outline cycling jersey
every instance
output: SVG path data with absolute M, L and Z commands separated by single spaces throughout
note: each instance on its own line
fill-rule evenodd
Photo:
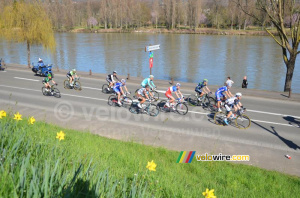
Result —
M 144 97 L 145 97 L 145 91 L 148 96 L 149 94 L 149 92 L 145 89 L 147 88 L 142 88 L 138 90 L 138 94 Z
M 227 99 L 225 102 L 225 107 L 227 111 L 231 111 L 231 108 L 235 107 L 233 106 L 236 105 L 240 102 L 237 98 L 238 97 L 234 97 Z
M 203 81 L 202 83 L 200 83 L 196 86 L 195 91 L 199 93 L 202 93 L 202 88 L 203 88 L 206 86 Z
M 151 89 L 154 89 L 156 87 L 153 82 L 150 78 L 146 78 L 142 81 L 141 86 L 145 88 L 146 85 L 149 85 Z
M 76 75 L 76 72 L 70 71 L 67 73 L 67 76 L 72 76 Z
M 172 92 L 174 92 L 178 91 L 177 87 L 176 86 L 173 86 L 169 87 L 169 88 L 165 94 L 167 97 L 167 98 L 171 98 L 172 96 Z
M 49 77 L 47 77 L 43 79 L 43 83 L 47 83 L 53 79 L 50 80 Z
M 228 91 L 228 90 L 227 86 L 224 86 L 220 88 L 215 92 L 215 94 L 217 101 L 221 101 L 221 98 L 225 96 L 223 93 L 223 92 Z
M 117 93 L 121 92 L 120 88 L 124 86 L 121 82 L 117 82 L 113 88 L 113 90 Z
M 118 81 L 116 80 L 120 81 L 119 80 L 116 75 L 115 77 L 113 74 L 109 74 L 106 79 L 108 82 Z

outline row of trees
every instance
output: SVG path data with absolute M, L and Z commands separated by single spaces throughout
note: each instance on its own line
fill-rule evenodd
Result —
M 53 22 L 55 29 L 60 30 L 69 30 L 78 27 L 86 27 L 91 28 L 95 27 L 114 28 L 120 28 L 124 29 L 151 26 L 156 28 L 165 27 L 169 29 L 180 28 L 184 27 L 193 29 L 199 27 L 206 27 L 240 29 L 245 29 L 251 25 L 258 25 L 262 27 L 271 23 L 266 14 L 258 12 L 255 8 L 255 4 L 256 0 L 242 0 L 240 3 L 246 7 L 249 12 L 256 12 L 265 23 L 259 24 L 240 9 L 234 0 L 41 0 L 23 0 L 28 2 L 39 1 L 45 9 L 47 14 Z M 2 0 L 3 2 L 0 6 L 4 6 L 15 0 Z

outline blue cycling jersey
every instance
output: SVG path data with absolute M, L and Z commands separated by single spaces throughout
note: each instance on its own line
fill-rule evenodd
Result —
M 113 88 L 116 89 L 121 89 L 119 88 L 124 86 L 121 82 L 117 82 Z
M 204 83 L 204 82 L 200 83 L 196 86 L 196 88 L 194 89 L 199 90 L 206 86 Z
M 220 93 L 223 94 L 223 92 L 228 91 L 228 90 L 227 86 L 224 86 L 220 88 L 216 91 L 216 93 Z

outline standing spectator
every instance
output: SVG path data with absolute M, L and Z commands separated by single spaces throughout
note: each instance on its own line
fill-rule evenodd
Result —
M 247 80 L 247 76 L 244 76 L 242 84 L 242 88 L 247 88 L 248 83 Z
M 225 85 L 229 84 L 233 85 L 232 84 L 235 82 L 231 80 L 231 77 L 227 77 L 227 82 L 226 80 Z

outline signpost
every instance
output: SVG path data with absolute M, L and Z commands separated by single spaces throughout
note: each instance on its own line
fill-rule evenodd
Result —
M 151 46 L 146 46 L 145 48 L 145 52 L 149 52 L 149 61 L 150 75 L 152 74 L 153 60 L 153 52 L 151 51 L 158 50 L 160 49 L 160 45 L 149 45 Z

